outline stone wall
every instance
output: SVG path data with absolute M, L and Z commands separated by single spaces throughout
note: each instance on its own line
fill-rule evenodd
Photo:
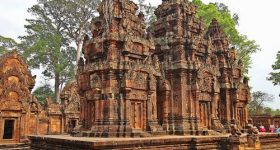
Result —
M 63 99 L 68 103 L 62 104 L 55 103 L 49 98 L 47 98 L 47 103 L 43 106 L 37 101 L 36 97 L 32 96 L 31 91 L 35 83 L 35 76 L 32 75 L 27 65 L 18 53 L 14 50 L 5 54 L 0 57 L 0 136 L 0 143 L 11 143 L 26 142 L 28 134 L 29 135 L 60 134 L 67 131 L 63 129 L 69 129 L 63 126 L 69 126 L 67 123 L 74 119 L 76 124 L 79 119 L 79 99 L 76 88 L 76 82 L 72 82 L 65 87 L 62 94 Z
M 257 127 L 261 126 L 262 124 L 266 129 L 266 131 L 269 131 L 270 125 L 274 125 L 276 127 L 280 127 L 280 116 L 278 115 L 274 116 L 270 115 L 251 115 L 250 117 L 252 120 L 253 125 Z
M 279 150 L 280 148 L 280 134 L 260 134 L 259 137 L 261 145 L 261 148 L 265 150 Z

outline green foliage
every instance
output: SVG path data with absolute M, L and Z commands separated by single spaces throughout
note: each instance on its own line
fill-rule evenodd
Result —
M 274 110 L 273 110 L 271 114 L 274 116 L 279 115 L 280 115 L 280 110 L 278 109 Z
M 4 54 L 7 50 L 10 50 L 16 48 L 17 44 L 17 43 L 14 39 L 6 37 L 0 35 L 0 55 Z
M 140 8 L 139 7 L 139 12 L 142 12 L 145 16 L 145 22 L 147 26 L 147 27 L 151 25 L 153 21 L 154 22 L 156 21 L 156 17 L 154 13 L 154 12 L 156 8 L 157 7 L 152 6 L 151 3 L 145 4 L 145 0 L 138 0 L 138 4 Z
M 258 92 L 253 92 L 252 95 L 252 100 L 249 104 L 248 106 L 250 115 L 254 115 L 267 114 L 272 114 L 272 111 L 274 111 L 270 108 L 266 107 L 264 103 L 267 102 L 272 102 L 274 100 L 274 96 L 270 94 L 260 91 L 256 91 Z
M 219 22 L 220 24 L 223 28 L 225 33 L 228 37 L 229 38 L 232 45 L 233 46 L 237 49 L 239 59 L 243 61 L 244 67 L 244 73 L 247 74 L 249 69 L 251 65 L 251 54 L 256 52 L 261 49 L 259 47 L 254 40 L 249 40 L 246 36 L 239 33 L 237 29 L 238 21 L 239 18 L 237 14 L 232 15 L 228 8 L 225 4 L 221 3 L 209 3 L 208 5 L 204 4 L 201 0 L 194 0 L 192 1 L 197 7 L 197 16 L 199 17 L 203 20 L 207 27 L 209 26 L 213 18 L 216 18 Z
M 35 19 L 27 19 L 28 25 L 25 26 L 27 35 L 19 38 L 22 39 L 22 43 L 19 46 L 21 49 L 24 57 L 32 68 L 44 68 L 43 74 L 46 78 L 55 79 L 55 92 L 57 96 L 56 98 L 59 99 L 59 89 L 60 85 L 65 84 L 62 82 L 66 79 L 72 78 L 74 74 L 74 69 L 75 54 L 76 52 L 74 48 L 70 46 L 70 40 L 63 36 L 63 28 L 59 22 L 55 22 L 53 18 L 49 17 L 49 14 L 52 13 L 44 3 L 39 3 L 39 4 L 32 6 L 28 11 L 32 14 Z
M 275 86 L 278 85 L 280 85 L 280 51 L 278 51 L 276 58 L 276 60 L 274 64 L 272 65 L 272 69 L 276 72 L 272 72 L 268 75 L 270 75 L 267 79 L 271 81 L 272 81 Z
M 98 6 L 100 2 L 100 0 L 38 0 L 39 5 L 41 5 L 45 12 L 45 17 L 47 17 L 52 23 L 54 25 L 60 28 L 60 33 L 63 38 L 75 43 L 76 45 L 76 63 L 79 60 L 83 41 L 84 34 L 89 33 L 89 30 L 90 22 L 95 15 L 97 11 Z
M 52 101 L 53 100 L 55 99 L 55 95 L 54 91 L 53 91 L 51 86 L 49 84 L 45 84 L 41 86 L 40 86 L 34 90 L 32 94 L 34 95 L 41 104 L 44 104 L 46 102 L 46 98 L 51 97 Z

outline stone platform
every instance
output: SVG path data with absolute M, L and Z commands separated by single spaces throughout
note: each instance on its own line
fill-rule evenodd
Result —
M 31 143 L 30 145 L 33 150 L 45 150 L 49 149 L 56 150 L 79 150 L 102 149 L 127 149 L 125 150 L 132 149 L 205 149 L 209 150 L 220 149 L 228 149 L 228 135 L 222 136 L 164 136 L 158 137 L 136 138 L 98 138 L 76 137 L 72 137 L 68 135 L 47 135 L 43 136 L 30 136 Z
M 29 136 L 30 142 L 30 146 L 32 150 L 50 150 L 48 149 L 57 150 L 75 150 L 108 149 L 120 149 L 124 150 L 137 149 L 164 149 L 177 150 L 181 149 L 210 150 L 253 150 L 253 149 L 257 150 L 261 149 L 268 150 L 280 150 L 280 134 L 258 134 L 260 142 L 255 144 L 260 145 L 258 148 L 250 147 L 247 138 L 247 134 L 244 134 L 239 138 L 244 140 L 242 140 L 231 143 L 229 136 L 231 135 L 203 136 L 163 136 L 157 137 L 135 138 L 101 138 L 79 137 L 73 137 L 69 135 L 55 135 L 33 136 Z

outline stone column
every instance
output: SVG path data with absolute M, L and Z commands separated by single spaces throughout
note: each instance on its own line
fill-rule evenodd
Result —
M 249 148 L 253 148 L 255 150 L 260 150 L 261 149 L 260 144 L 260 142 L 258 134 L 248 134 L 247 136 L 248 146 Z
M 163 125 L 162 125 L 164 130 L 167 131 L 168 131 L 169 124 L 168 119 L 169 110 L 170 106 L 169 108 L 169 103 L 171 96 L 170 98 L 171 92 L 167 90 L 165 92 L 164 90 L 163 109 Z
M 248 115 L 249 117 L 248 112 L 248 107 L 243 108 L 245 109 L 244 112 L 245 112 L 244 115 L 246 117 L 244 117 L 246 125 L 248 122 Z M 246 106 L 247 106 L 247 105 L 246 104 Z
M 229 138 L 229 142 L 230 150 L 243 150 L 247 147 L 246 145 L 247 141 L 247 137 L 245 136 L 234 135 L 230 135 Z
M 225 89 L 226 104 L 226 110 L 225 108 L 226 113 L 225 111 L 226 115 L 226 123 L 229 129 L 230 121 L 231 123 L 232 108 L 231 109 L 232 105 L 230 104 L 232 104 L 231 100 L 230 93 L 229 89 Z
M 173 134 L 175 133 L 174 129 L 175 131 L 175 127 L 174 123 L 175 125 L 174 119 L 175 115 L 174 108 L 174 89 L 173 91 L 174 83 L 174 78 L 175 78 L 173 74 L 168 75 L 170 76 L 170 80 L 171 88 L 170 96 L 169 105 L 168 104 L 169 108 L 169 114 L 168 118 L 169 130 L 168 128 L 169 134 Z

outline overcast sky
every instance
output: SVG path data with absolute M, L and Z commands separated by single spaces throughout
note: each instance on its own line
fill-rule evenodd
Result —
M 271 70 L 272 72 L 271 65 L 276 61 L 276 54 L 280 49 L 280 18 L 279 20 L 280 10 L 279 8 L 280 4 L 280 0 L 270 0 L 266 1 L 260 0 L 202 0 L 206 3 L 213 2 L 221 2 L 227 5 L 232 12 L 238 14 L 240 19 L 238 28 L 241 33 L 248 36 L 249 39 L 255 40 L 260 46 L 263 50 L 253 55 L 253 63 L 249 73 L 250 79 L 250 86 L 252 87 L 252 91 L 260 90 L 274 95 L 276 99 L 271 103 L 266 104 L 273 108 L 280 108 L 280 101 L 279 96 L 280 90 L 280 86 L 273 86 L 271 82 L 266 80 L 266 78 Z M 27 9 L 37 2 L 35 0 L 1 0 L 0 5 L 0 35 L 15 38 L 25 33 L 24 26 L 26 24 L 25 19 L 30 17 L 30 14 L 28 14 Z M 41 76 L 38 70 L 36 71 L 32 71 L 33 74 L 37 74 L 37 85 L 42 82 L 42 74 Z M 145 1 L 150 2 L 155 6 L 161 3 L 161 0 L 147 0 Z

